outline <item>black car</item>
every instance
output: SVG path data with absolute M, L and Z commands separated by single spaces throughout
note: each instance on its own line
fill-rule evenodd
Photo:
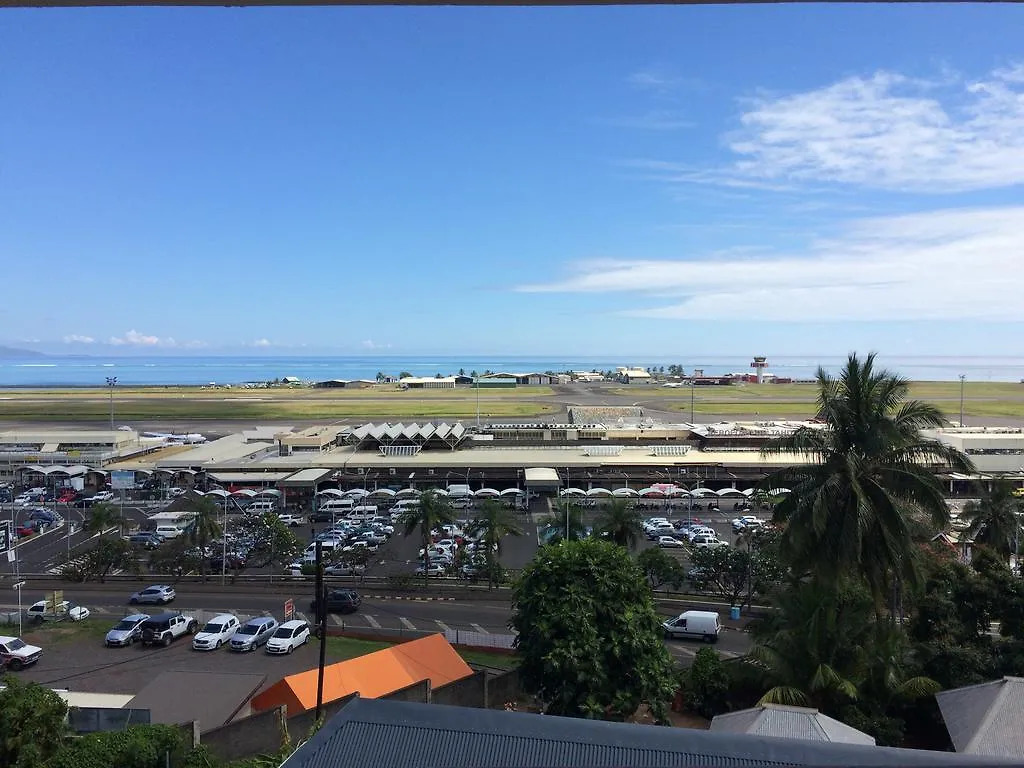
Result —
M 355 612 L 359 607 L 361 603 L 361 598 L 355 590 L 345 589 L 331 590 L 327 595 L 326 606 L 328 613 L 338 613 L 345 614 Z M 310 612 L 317 616 L 319 621 L 318 601 L 314 599 L 310 605 Z
M 89 498 L 83 498 L 76 501 L 72 504 L 73 508 L 80 509 L 86 509 L 90 507 L 95 503 L 91 497 Z
M 163 543 L 164 538 L 152 532 L 142 532 L 130 535 L 127 540 L 133 544 L 141 546 L 149 550 L 155 549 Z
M 308 518 L 311 523 L 333 522 L 334 518 L 334 514 L 329 511 L 318 511 L 310 514 Z

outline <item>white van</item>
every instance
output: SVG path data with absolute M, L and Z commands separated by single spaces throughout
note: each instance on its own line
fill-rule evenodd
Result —
M 332 499 L 327 501 L 320 503 L 318 507 L 318 511 L 325 512 L 346 512 L 354 509 L 354 501 L 351 499 Z
M 350 519 L 361 522 L 366 522 L 376 517 L 378 513 L 378 507 L 375 505 L 365 505 L 363 506 L 357 506 L 352 509 L 349 515 Z
M 717 642 L 721 628 L 719 616 L 717 612 L 691 610 L 684 612 L 672 619 L 667 620 L 662 625 L 667 638 L 680 638 L 701 639 L 707 642 L 713 643 Z
M 184 532 L 181 528 L 171 525 L 160 525 L 155 529 L 155 533 L 165 539 L 170 539 L 175 538 L 183 534 Z
M 337 549 L 343 546 L 343 542 L 339 539 L 328 539 L 320 542 L 323 554 L 325 557 L 332 553 Z M 309 545 L 305 550 L 303 556 L 303 562 L 312 563 L 316 561 L 316 542 Z
M 276 510 L 277 507 L 276 502 L 268 500 L 259 500 L 251 503 L 245 508 L 247 514 L 261 514 L 265 512 Z

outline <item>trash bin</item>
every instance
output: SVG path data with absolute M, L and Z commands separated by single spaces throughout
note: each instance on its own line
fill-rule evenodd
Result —
M 730 609 L 730 619 L 735 621 L 740 619 L 740 606 L 732 606 Z

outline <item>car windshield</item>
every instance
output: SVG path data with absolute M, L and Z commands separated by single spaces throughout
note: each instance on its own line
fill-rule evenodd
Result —
M 279 628 L 273 635 L 274 638 L 291 638 L 293 630 L 290 628 Z
M 26 647 L 26 643 L 20 639 L 14 639 L 7 644 L 8 651 L 16 651 Z
M 124 619 L 117 624 L 114 629 L 117 630 L 130 630 L 134 628 L 137 624 L 137 622 L 132 620 Z
M 257 633 L 260 629 L 260 625 L 254 625 L 246 624 L 241 627 L 237 632 L 237 634 L 244 635 L 253 635 Z
M 204 626 L 203 632 L 212 633 L 220 633 L 223 629 L 223 625 L 219 623 L 215 623 L 211 622 Z

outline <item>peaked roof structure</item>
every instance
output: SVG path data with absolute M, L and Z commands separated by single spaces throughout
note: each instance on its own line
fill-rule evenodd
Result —
M 873 746 L 876 742 L 874 738 L 812 708 L 766 704 L 748 709 L 714 717 L 710 727 L 710 731 L 728 733 L 742 733 L 754 735 Z
M 1007 676 L 1000 680 L 939 692 L 936 697 L 942 716 L 956 751 L 967 754 L 1024 759 L 1024 678 Z
M 339 436 L 341 440 L 360 449 L 391 445 L 414 445 L 423 448 L 443 448 L 454 449 L 469 435 L 466 429 L 461 423 L 447 424 L 449 423 L 434 424 L 429 422 L 424 424 L 384 423 L 379 424 L 371 423 L 348 429 Z
M 432 687 L 436 688 L 471 675 L 473 671 L 441 634 L 434 634 L 352 659 L 326 666 L 324 676 L 324 704 L 356 693 L 365 698 L 376 698 L 429 679 Z M 252 710 L 260 711 L 286 705 L 289 717 L 316 707 L 318 669 L 314 668 L 284 678 L 252 699 Z
M 924 766 L 1013 764 L 1009 762 L 940 752 L 830 743 L 623 723 L 399 701 L 354 698 L 282 764 L 282 768 L 364 768 L 375 765 L 390 768 L 634 768 L 693 768 L 697 766 Z

